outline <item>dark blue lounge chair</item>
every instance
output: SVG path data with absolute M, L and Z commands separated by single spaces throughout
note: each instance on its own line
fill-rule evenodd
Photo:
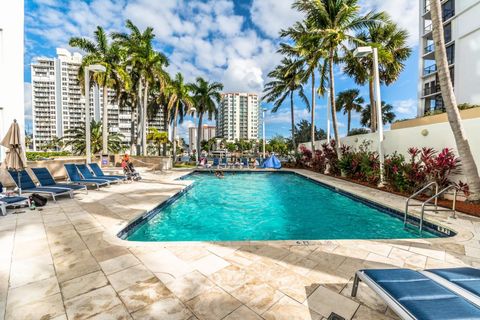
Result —
M 56 196 L 64 195 L 68 195 L 73 198 L 72 190 L 64 188 L 54 187 L 42 187 L 44 186 L 39 187 L 35 185 L 35 184 L 25 169 L 19 172 L 11 170 L 8 170 L 9 173 L 16 186 L 18 187 L 20 193 L 36 193 L 50 195 L 56 203 Z
M 242 164 L 243 168 L 248 168 L 249 166 L 248 159 L 246 158 L 242 158 Z
M 128 178 L 126 176 L 122 175 L 105 175 L 103 171 L 97 163 L 90 163 L 89 166 L 96 178 L 112 180 L 119 180 L 124 181 Z
M 57 183 L 54 179 L 50 172 L 47 168 L 31 168 L 32 171 L 36 177 L 39 182 L 41 186 L 48 187 L 57 187 L 62 188 L 69 189 L 73 191 L 85 191 L 87 195 L 88 193 L 87 186 L 83 185 L 77 184 Z
M 214 167 L 216 167 L 214 166 L 219 167 L 220 163 L 219 158 L 215 157 L 214 159 L 213 157 L 213 162 L 212 166 Z
M 377 270 L 359 270 L 355 275 L 352 292 L 352 296 L 355 297 L 357 293 L 359 281 L 363 281 L 384 300 L 389 307 L 402 319 L 429 320 L 477 319 L 480 319 L 480 307 L 465 297 L 439 283 L 428 277 L 423 273 L 407 269 L 379 269 Z
M 465 297 L 469 300 L 480 306 L 480 270 L 478 269 L 466 267 L 460 268 L 431 269 L 423 272 L 425 275 L 453 291 Z
M 30 206 L 30 202 L 28 198 L 27 197 L 15 196 L 5 196 L 1 193 L 3 193 L 3 186 L 0 182 L 0 215 L 6 215 L 7 213 L 7 207 L 10 206 L 22 205 L 26 205 Z
M 96 186 L 97 190 L 101 186 L 110 184 L 109 181 L 100 179 L 86 179 L 81 176 L 75 164 L 64 164 L 65 169 L 66 169 L 69 181 L 73 183 L 76 183 L 88 185 L 92 185 Z
M 116 178 L 112 178 L 104 177 L 100 178 L 95 176 L 90 170 L 90 168 L 85 164 L 77 164 L 76 166 L 81 175 L 84 179 L 99 179 L 107 181 L 110 183 L 116 183 L 120 182 L 120 180 Z

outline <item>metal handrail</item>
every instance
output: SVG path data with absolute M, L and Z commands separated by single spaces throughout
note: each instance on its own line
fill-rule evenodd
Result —
M 431 182 L 410 196 L 406 201 L 405 213 L 404 218 L 404 228 L 406 225 L 407 221 L 407 217 L 409 209 L 410 203 L 409 205 L 410 200 L 411 200 L 429 188 L 433 185 L 435 185 L 435 194 L 439 193 L 438 192 L 439 187 L 438 183 L 434 181 L 435 182 Z M 437 209 L 437 207 L 438 199 L 435 199 L 435 209 Z M 415 206 L 419 206 L 421 205 L 417 205 Z
M 454 196 L 451 210 L 442 210 L 445 211 L 453 211 L 453 215 L 452 218 L 456 219 L 456 207 L 457 189 L 455 185 L 451 185 L 438 192 L 422 204 L 421 213 L 420 224 L 419 231 L 422 232 L 423 226 L 424 215 L 425 207 L 429 202 L 435 199 L 435 203 L 437 203 L 438 197 L 445 193 L 449 190 L 453 188 L 454 190 Z M 438 211 L 437 207 L 435 211 Z

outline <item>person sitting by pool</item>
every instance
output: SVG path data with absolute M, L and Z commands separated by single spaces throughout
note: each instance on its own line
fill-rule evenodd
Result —
M 251 160 L 251 165 L 253 169 L 256 169 L 257 166 L 259 166 L 259 163 L 257 159 L 253 158 Z

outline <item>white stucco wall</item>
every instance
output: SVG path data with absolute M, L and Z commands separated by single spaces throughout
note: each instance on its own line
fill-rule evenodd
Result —
M 393 130 L 384 132 L 384 141 L 383 145 L 384 154 L 391 154 L 396 151 L 408 158 L 408 148 L 413 147 L 421 148 L 424 147 L 431 147 L 438 151 L 444 148 L 452 148 L 456 153 L 456 144 L 449 123 L 441 123 L 436 124 Z M 464 120 L 463 124 L 466 131 L 470 146 L 474 156 L 477 165 L 480 169 L 480 118 L 474 118 L 476 119 Z M 371 141 L 371 150 L 377 150 L 378 146 L 378 135 L 374 133 L 341 138 L 341 144 L 348 145 L 357 148 L 365 141 Z M 326 140 L 315 142 L 316 148 L 319 148 Z M 423 130 L 429 131 L 426 136 L 422 135 Z M 305 144 L 306 147 L 310 147 L 310 144 Z
M 480 1 L 476 0 L 464 0 L 456 2 L 457 7 L 457 15 L 453 29 L 456 49 L 455 66 L 455 90 L 458 103 L 480 104 L 480 11 Z
M 20 125 L 23 132 L 24 129 L 24 31 L 24 0 L 16 0 L 14 1 L 1 1 L 0 4 L 0 140 L 4 136 L 10 125 L 15 118 Z M 0 146 L 0 162 L 5 154 L 5 150 Z

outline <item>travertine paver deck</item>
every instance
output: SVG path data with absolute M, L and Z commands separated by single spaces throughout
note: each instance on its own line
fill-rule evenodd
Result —
M 353 273 L 360 268 L 380 267 L 384 268 L 405 267 L 416 269 L 467 265 L 480 267 L 480 219 L 460 215 L 455 221 L 447 214 L 429 215 L 428 218 L 456 230 L 459 234 L 455 238 L 413 240 L 288 241 L 211 243 L 139 243 L 120 240 L 115 235 L 132 219 L 155 206 L 183 188 L 187 181 L 174 181 L 182 172 L 173 172 L 166 174 L 145 173 L 146 179 L 140 182 L 116 185 L 76 196 L 74 200 L 66 198 L 49 204 L 41 211 L 29 211 L 0 218 L 0 319 L 229 319 L 322 319 L 334 312 L 347 319 L 388 319 L 396 317 L 375 294 L 362 284 L 357 299 L 350 298 Z M 324 182 L 402 210 L 404 203 L 403 198 L 328 177 L 305 171 L 299 172 Z

